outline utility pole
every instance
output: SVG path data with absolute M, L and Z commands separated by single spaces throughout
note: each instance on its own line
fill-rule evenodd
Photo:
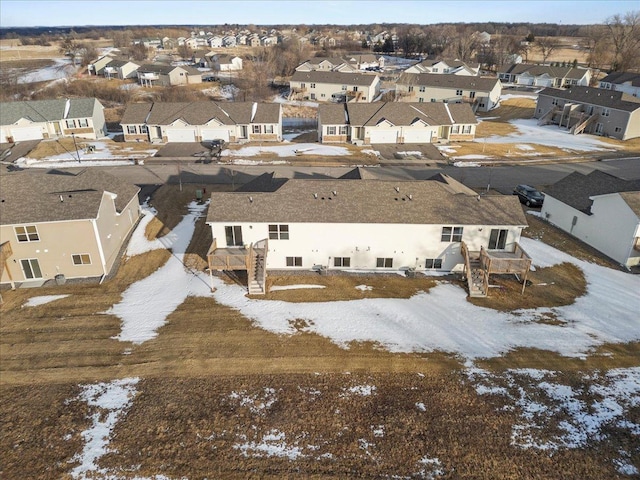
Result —
M 80 154 L 78 150 L 76 142 L 75 135 L 74 133 L 71 133 L 74 145 L 78 159 L 78 163 L 81 163 Z

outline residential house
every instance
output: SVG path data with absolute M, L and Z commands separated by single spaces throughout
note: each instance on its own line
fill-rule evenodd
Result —
M 270 103 L 237 102 L 219 103 L 206 101 L 198 102 L 171 102 L 137 103 L 129 104 L 122 117 L 121 124 L 124 133 L 125 141 L 178 142 L 200 142 L 219 139 L 229 142 L 245 142 L 249 141 L 276 142 L 282 140 L 282 109 L 280 104 Z
M 630 72 L 613 72 L 602 79 L 599 83 L 599 88 L 611 90 L 620 91 L 635 97 L 640 97 L 640 73 Z
M 364 54 L 350 54 L 345 57 L 346 61 L 357 69 L 360 70 L 374 69 L 378 69 L 382 70 L 385 64 L 385 60 L 382 55 Z
M 141 64 L 128 60 L 113 60 L 106 65 L 103 69 L 104 76 L 109 79 L 116 78 L 122 80 L 137 77 L 137 71 Z
M 640 265 L 640 180 L 624 180 L 598 170 L 586 175 L 576 172 L 572 173 L 544 191 L 545 199 L 541 213 L 549 222 L 603 253 L 620 264 L 628 268 Z
M 237 41 L 235 36 L 233 35 L 225 35 L 223 38 L 223 46 L 226 47 L 234 47 L 237 45 Z
M 622 140 L 640 137 L 640 99 L 624 92 L 588 87 L 575 86 L 568 89 L 546 88 L 538 94 L 534 117 L 539 119 L 539 125 L 555 124 L 562 128 L 570 130 L 572 134 L 588 133 L 616 138 Z
M 105 67 L 111 62 L 115 60 L 121 60 L 123 61 L 128 60 L 128 57 L 123 56 L 119 50 L 115 49 L 100 57 L 96 60 L 91 63 L 87 66 L 87 70 L 90 75 L 102 75 Z
M 276 45 L 279 43 L 278 36 L 274 35 L 267 35 L 269 36 L 264 36 L 260 38 L 260 42 L 262 46 L 271 46 Z
M 215 54 L 209 57 L 209 64 L 212 69 L 218 71 L 226 72 L 233 71 L 238 71 L 242 70 L 243 66 L 243 61 L 241 57 L 232 55 L 222 54 Z
M 256 34 L 252 34 L 248 39 L 248 43 L 250 47 L 257 47 L 261 46 L 261 41 L 260 37 Z
M 318 140 L 322 143 L 341 143 L 350 142 L 360 144 L 416 144 L 433 143 L 444 140 L 451 141 L 470 141 L 474 139 L 477 121 L 469 104 L 424 103 L 375 102 L 370 104 L 323 104 L 318 107 Z
M 216 53 L 208 49 L 198 50 L 194 51 L 189 61 L 195 66 L 202 68 L 211 68 L 210 62 L 209 58 Z
M 190 37 L 192 38 L 185 39 L 184 44 L 185 45 L 189 47 L 190 49 L 194 50 L 198 49 L 201 45 L 201 44 L 196 37 Z
M 103 106 L 96 98 L 80 98 L 76 99 L 62 99 L 27 101 L 5 102 L 0 103 L 0 142 L 12 143 L 21 141 L 36 140 L 68 136 L 76 136 L 80 138 L 93 139 L 104 137 L 106 133 L 106 126 Z
M 246 45 L 247 43 L 247 35 L 243 34 L 238 34 L 236 37 L 236 44 L 239 45 Z
M 223 37 L 219 36 L 215 35 L 217 36 L 213 36 L 208 39 L 208 45 L 212 48 L 219 48 L 223 47 Z
M 464 62 L 457 59 L 450 59 L 432 60 L 428 59 L 416 64 L 415 64 L 404 70 L 407 73 L 421 73 L 444 74 L 448 74 L 470 76 L 480 76 L 480 64 L 469 65 Z
M 587 68 L 575 67 L 559 67 L 547 65 L 536 65 L 521 63 L 514 63 L 516 64 L 505 65 L 498 71 L 498 78 L 504 83 L 511 83 L 526 86 L 551 87 L 589 86 L 592 76 L 591 70 Z
M 346 73 L 355 73 L 360 72 L 356 65 L 352 65 L 345 58 L 339 57 L 314 57 L 304 62 L 296 67 L 295 71 L 307 72 L 312 71 L 334 71 Z
M 161 86 L 170 86 L 191 84 L 202 83 L 202 77 L 201 72 L 194 68 L 187 66 L 176 66 L 157 64 L 144 64 L 137 71 L 138 80 L 141 85 L 146 87 Z
M 248 270 L 249 293 L 266 293 L 266 273 L 271 270 L 353 270 L 387 272 L 463 271 L 472 252 L 489 255 L 495 250 L 506 257 L 522 258 L 518 244 L 522 229 L 528 225 L 517 198 L 510 195 L 482 196 L 446 175 L 439 174 L 427 181 L 413 181 L 350 179 L 291 179 L 260 191 L 212 192 L 206 223 L 211 227 L 213 240 L 208 256 L 210 270 Z
M 162 49 L 167 50 L 171 50 L 175 49 L 178 43 L 176 39 L 173 39 L 169 37 L 164 37 L 161 39 L 162 45 Z
M 489 111 L 498 103 L 502 89 L 501 82 L 495 78 L 469 76 L 449 74 L 409 73 L 403 72 L 396 83 L 396 100 L 404 102 L 430 102 L 467 103 L 471 104 L 474 111 Z
M 50 280 L 65 281 L 69 279 L 107 276 L 112 270 L 129 235 L 139 217 L 138 187 L 101 171 L 85 169 L 75 173 L 54 170 L 17 172 L 0 175 L 0 247 L 2 252 L 0 283 L 36 286 Z
M 295 71 L 290 80 L 290 86 L 291 96 L 306 100 L 344 102 L 373 102 L 380 92 L 380 78 L 376 75 L 353 73 L 346 73 L 330 71 Z

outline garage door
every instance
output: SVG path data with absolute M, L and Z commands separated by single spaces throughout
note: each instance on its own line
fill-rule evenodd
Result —
M 42 131 L 40 127 L 25 127 L 23 128 L 15 128 L 11 129 L 12 134 L 14 142 L 23 141 L 43 139 Z
M 229 142 L 229 131 L 226 129 L 203 129 L 201 132 L 203 141 L 221 139 L 225 141 L 225 142 Z
M 404 138 L 404 143 L 430 143 L 433 131 L 429 128 L 422 128 L 418 130 L 406 130 L 403 132 Z
M 387 143 L 397 143 L 398 132 L 395 129 L 391 130 L 385 129 L 379 130 L 370 130 L 370 141 L 372 144 Z
M 169 128 L 166 130 L 167 136 L 167 142 L 195 142 L 195 134 L 194 130 L 188 129 L 173 129 Z
M 536 79 L 536 86 L 548 87 L 552 87 L 553 85 L 553 79 L 546 78 L 542 78 L 540 79 Z

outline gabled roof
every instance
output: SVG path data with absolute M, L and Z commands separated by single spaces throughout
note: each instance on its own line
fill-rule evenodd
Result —
M 134 64 L 135 65 L 140 65 L 136 62 L 131 60 L 126 59 L 122 60 L 118 60 L 114 59 L 114 60 L 108 63 L 105 68 L 119 68 L 130 63 Z
M 228 114 L 233 121 L 238 124 L 265 123 L 270 123 L 275 124 L 280 122 L 280 117 L 281 105 L 277 103 L 238 102 L 228 102 L 224 103 L 218 103 L 219 107 Z
M 593 202 L 590 197 L 607 194 L 636 191 L 640 190 L 640 180 L 625 180 L 606 173 L 599 170 L 595 170 L 587 175 L 582 174 L 578 172 L 574 172 L 560 180 L 550 187 L 546 189 L 544 193 L 582 212 L 589 214 Z
M 539 92 L 538 96 L 546 96 L 564 99 L 573 102 L 596 105 L 624 111 L 632 112 L 640 109 L 640 99 L 624 92 L 592 87 L 577 86 L 573 86 L 568 89 L 546 88 Z
M 588 71 L 588 69 L 576 68 L 571 66 L 565 67 L 561 67 L 546 65 L 539 65 L 521 63 L 508 65 L 502 68 L 499 73 L 506 73 L 518 75 L 526 73 L 534 77 L 541 76 L 545 74 L 553 78 L 570 78 L 581 79 Z
M 311 71 L 307 72 L 301 71 L 295 71 L 290 81 L 301 82 L 306 82 L 325 83 L 343 85 L 372 86 L 377 76 L 363 73 L 348 73 L 329 71 Z
M 496 77 L 487 77 L 465 76 L 450 74 L 409 73 L 403 71 L 396 83 L 404 85 L 423 86 L 430 87 L 456 89 L 460 89 L 489 92 L 495 88 L 496 84 L 501 83 Z
M 309 180 L 290 179 L 275 191 L 266 193 L 228 192 L 214 192 L 211 196 L 211 206 L 208 211 L 207 222 L 347 223 L 366 224 L 381 223 L 390 224 L 475 225 L 526 226 L 527 222 L 517 197 L 511 195 L 479 196 L 450 183 L 444 178 L 424 181 L 351 180 L 345 179 Z
M 160 64 L 146 64 L 141 66 L 138 70 L 141 73 L 148 73 L 169 74 L 177 69 L 181 69 L 185 71 L 190 75 L 199 75 L 202 73 L 195 68 L 188 66 L 175 66 Z
M 29 119 L 33 122 L 39 122 L 56 121 L 68 118 L 89 118 L 93 116 L 94 109 L 96 105 L 101 105 L 96 98 L 79 98 L 77 99 L 65 99 L 45 100 L 6 102 L 0 103 L 0 125 L 10 125 L 23 118 Z M 67 106 L 67 102 L 69 102 L 69 108 L 66 112 Z
M 612 72 L 599 81 L 603 82 L 621 85 L 627 83 L 631 85 L 636 87 L 640 87 L 640 73 L 630 72 Z
M 137 194 L 139 188 L 107 173 L 93 169 L 85 169 L 76 174 L 60 171 L 51 171 L 43 172 L 36 169 L 0 175 L 0 224 L 9 225 L 97 218 L 104 191 L 116 194 L 115 203 L 117 211 L 122 211 Z

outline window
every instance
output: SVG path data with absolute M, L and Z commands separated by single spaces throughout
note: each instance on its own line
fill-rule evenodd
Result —
M 353 92 L 357 92 L 358 91 L 358 87 L 356 86 L 353 87 Z
M 377 258 L 376 263 L 376 267 L 379 268 L 392 268 L 393 266 L 393 258 Z
M 286 266 L 289 267 L 301 267 L 302 265 L 302 257 L 286 257 Z
M 598 123 L 596 124 L 595 133 L 600 134 L 604 133 L 603 132 L 603 123 Z
M 307 86 L 306 85 L 305 83 L 301 83 L 300 86 L 301 89 L 303 89 Z
M 414 88 L 413 86 L 409 86 L 408 89 L 409 92 L 413 92 Z
M 268 226 L 269 232 L 269 239 L 278 240 L 276 239 L 285 240 L 289 240 L 289 225 L 282 225 L 272 224 Z
M 471 132 L 471 125 L 465 125 L 467 126 L 463 126 L 463 133 L 466 134 L 470 134 Z
M 424 98 L 420 97 L 419 97 L 418 101 L 420 102 L 418 103 L 422 103 L 424 102 Z
M 323 93 L 319 96 L 321 96 L 321 98 L 325 98 L 327 96 Z
M 551 105 L 557 105 L 559 104 L 559 100 L 554 98 L 551 103 L 553 104 Z
M 226 240 L 227 246 L 243 246 L 242 233 L 241 226 L 225 226 L 225 230 Z
M 431 100 L 430 100 L 433 104 L 434 102 L 435 104 L 436 100 L 435 98 L 431 98 Z
M 138 128 L 140 128 L 140 133 L 148 134 L 148 129 L 147 125 L 142 125 Z
M 433 73 L 438 73 L 438 68 L 434 68 L 432 69 Z
M 136 134 L 137 132 L 136 126 L 134 125 L 128 125 L 127 128 L 127 133 L 130 134 Z
M 265 125 L 264 128 L 264 133 L 271 134 L 274 132 L 273 125 Z
M 350 257 L 335 257 L 334 260 L 334 266 L 337 267 L 350 267 Z
M 328 127 L 327 128 L 327 135 L 335 135 L 336 133 L 336 127 L 334 126 L 330 126 Z
M 426 259 L 425 262 L 425 268 L 428 269 L 441 269 L 442 267 L 442 259 Z
M 490 234 L 490 238 L 488 247 L 491 251 L 496 249 L 501 250 L 505 249 L 506 242 L 508 234 L 508 230 L 504 229 L 492 229 Z
M 456 95 L 458 96 L 462 96 L 463 94 L 463 90 L 459 89 L 456 90 Z
M 340 126 L 339 129 L 339 134 L 342 135 L 347 135 L 348 132 L 347 127 L 348 126 Z
M 315 83 L 311 83 L 310 86 L 310 88 L 314 89 L 316 88 L 316 84 Z
M 442 227 L 441 240 L 443 242 L 461 242 L 463 233 L 463 227 Z
M 316 98 L 316 94 L 315 93 L 311 93 L 310 95 L 310 99 L 313 100 L 317 99 Z
M 342 85 L 341 90 L 343 91 L 347 91 L 347 87 L 346 85 Z
M 610 114 L 610 110 L 607 108 L 603 108 L 602 112 L 602 116 L 604 117 L 608 117 Z
M 74 265 L 87 265 L 91 264 L 91 259 L 89 254 L 73 254 L 72 256 L 72 260 Z
M 31 225 L 27 226 L 21 226 L 15 227 L 15 231 L 18 242 L 30 242 L 39 241 L 39 235 L 37 229 L 35 225 Z
M 21 266 L 24 274 L 25 279 L 31 279 L 42 278 L 42 273 L 37 259 L 20 259 Z
M 252 128 L 252 132 L 255 134 L 261 134 L 261 125 L 253 125 Z
M 458 125 L 453 125 L 451 128 L 451 133 L 454 134 L 458 134 L 460 130 L 460 126 Z
M 75 120 L 66 120 L 66 127 L 69 128 L 75 128 Z
M 469 94 L 469 97 L 473 99 L 475 98 L 476 94 L 476 92 L 475 91 L 471 91 Z
M 79 119 L 78 122 L 79 127 L 88 127 L 88 120 L 86 119 Z
M 420 86 L 419 89 L 420 92 L 425 92 L 426 88 L 425 86 Z
M 620 133 L 622 131 L 621 127 L 615 127 L 614 130 L 615 133 Z

